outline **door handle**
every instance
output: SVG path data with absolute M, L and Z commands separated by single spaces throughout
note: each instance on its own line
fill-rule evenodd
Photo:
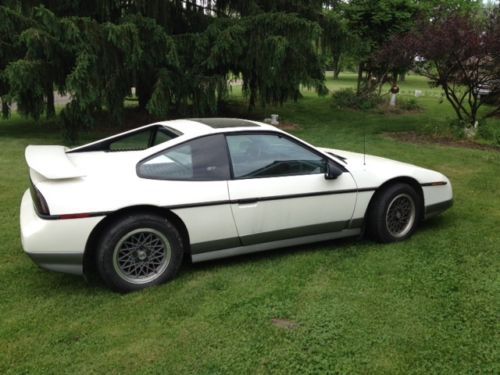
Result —
M 240 205 L 256 204 L 258 201 L 258 199 L 256 198 L 251 198 L 249 199 L 245 199 L 237 200 L 236 203 Z

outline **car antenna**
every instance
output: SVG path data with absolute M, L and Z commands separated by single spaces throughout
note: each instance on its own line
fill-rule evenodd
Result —
M 366 163 L 366 123 L 364 123 L 363 128 L 363 164 L 365 167 Z

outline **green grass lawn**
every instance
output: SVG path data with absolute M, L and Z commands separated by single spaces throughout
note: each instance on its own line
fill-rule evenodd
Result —
M 428 123 L 440 123 L 453 116 L 449 105 L 438 103 L 439 93 L 428 89 L 430 94 L 418 99 L 425 110 L 418 114 L 396 115 L 332 110 L 329 97 L 319 98 L 307 91 L 302 101 L 260 111 L 264 114 L 279 113 L 284 120 L 298 124 L 301 128 L 293 133 L 317 145 L 362 151 L 364 133 L 369 153 L 396 159 L 439 170 L 452 180 L 456 205 L 443 215 L 424 223 L 411 239 L 403 243 L 380 245 L 367 240 L 347 239 L 193 265 L 185 264 L 176 280 L 165 285 L 129 295 L 113 294 L 97 284 L 88 284 L 81 278 L 39 270 L 22 251 L 19 236 L 18 211 L 21 196 L 29 183 L 23 155 L 27 144 L 62 143 L 57 129 L 16 118 L 0 124 L 0 373 L 194 373 L 198 374 L 283 373 L 499 373 L 500 251 L 500 153 L 427 144 L 410 144 L 390 140 L 382 133 L 417 130 Z M 410 76 L 402 88 L 403 92 L 426 87 L 422 78 Z M 345 74 L 340 82 L 327 81 L 331 88 L 353 85 L 352 77 Z M 286 319 L 294 323 L 290 329 L 273 325 L 273 319 Z

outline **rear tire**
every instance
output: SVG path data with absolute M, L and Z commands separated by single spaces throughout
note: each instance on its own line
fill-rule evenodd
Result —
M 159 216 L 146 214 L 137 214 L 124 217 L 112 223 L 101 237 L 97 251 L 97 268 L 102 279 L 112 290 L 120 292 L 130 292 L 139 290 L 163 283 L 174 278 L 182 262 L 183 252 L 182 240 L 177 228 L 166 219 Z
M 371 237 L 380 242 L 387 243 L 405 240 L 411 236 L 415 230 L 418 222 L 421 216 L 422 205 L 421 198 L 412 186 L 402 183 L 397 183 L 386 188 L 377 194 L 368 214 L 368 231 Z

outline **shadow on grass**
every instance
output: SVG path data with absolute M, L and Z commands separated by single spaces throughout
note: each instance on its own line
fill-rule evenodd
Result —
M 365 247 L 373 243 L 357 236 L 314 243 L 288 247 L 246 254 L 225 258 L 218 259 L 197 263 L 193 263 L 188 260 L 185 261 L 179 273 L 179 277 L 184 273 L 188 274 L 202 270 L 209 270 L 214 268 L 225 267 L 248 263 L 256 263 L 283 258 L 298 254 L 313 253 L 327 251 L 342 251 L 343 249 L 350 248 L 354 245 L 357 247 Z
M 454 224 L 456 220 L 454 215 L 449 215 L 446 214 L 437 216 L 428 219 L 420 223 L 417 229 L 417 232 L 424 233 L 435 231 L 443 230 L 450 226 Z
M 346 248 L 352 249 L 352 245 L 357 245 L 362 248 L 374 243 L 357 237 L 351 237 L 349 238 L 339 239 L 309 244 L 247 254 L 232 257 L 197 263 L 193 263 L 186 257 L 176 277 L 178 281 L 204 270 L 209 270 L 222 267 L 229 267 L 241 264 L 250 263 L 256 263 L 285 258 L 297 254 L 313 253 L 323 251 L 341 251 Z M 95 295 L 95 293 L 102 293 L 114 295 L 121 295 L 111 292 L 97 274 L 93 274 L 85 277 L 48 271 L 42 269 L 38 269 L 35 276 L 29 280 L 36 280 L 36 282 L 23 289 L 28 290 L 30 295 L 47 297 L 55 295 Z
M 273 260 L 297 254 L 312 253 L 322 251 L 345 251 L 345 256 L 355 256 L 368 248 L 387 246 L 391 244 L 382 244 L 374 241 L 366 237 L 366 235 L 360 236 L 356 236 L 301 245 L 265 251 L 218 259 L 197 263 L 191 263 L 189 259 L 185 259 L 179 274 L 195 272 L 198 270 L 208 270 L 213 268 L 237 265 L 245 263 L 256 263 L 269 260 Z M 443 230 L 453 224 L 454 220 L 448 217 L 437 216 L 420 223 L 416 233 L 426 233 L 431 235 L 431 232 Z M 352 251 L 353 248 L 360 251 Z
M 376 250 L 389 244 L 381 244 L 360 236 L 350 237 L 296 246 L 285 247 L 278 249 L 247 254 L 197 263 L 193 263 L 186 256 L 176 278 L 182 280 L 202 271 L 208 271 L 218 268 L 223 268 L 246 264 L 253 264 L 281 259 L 300 254 L 311 254 L 335 251 L 342 252 L 345 257 L 355 257 L 367 250 Z M 84 277 L 48 271 L 39 269 L 35 278 L 37 282 L 28 288 L 32 295 L 49 297 L 58 294 L 68 295 L 93 296 L 97 294 L 110 295 L 120 295 L 110 291 L 99 277 L 95 274 Z M 455 220 L 447 216 L 437 216 L 420 224 L 417 231 L 431 236 L 433 232 L 443 230 L 452 225 Z
M 89 280 L 81 276 L 61 273 L 54 272 L 46 270 L 41 270 L 40 275 L 46 282 L 43 287 L 51 291 L 63 292 L 67 292 L 72 294 L 81 292 L 86 293 L 94 289 L 98 290 L 106 287 L 99 279 L 93 280 Z

